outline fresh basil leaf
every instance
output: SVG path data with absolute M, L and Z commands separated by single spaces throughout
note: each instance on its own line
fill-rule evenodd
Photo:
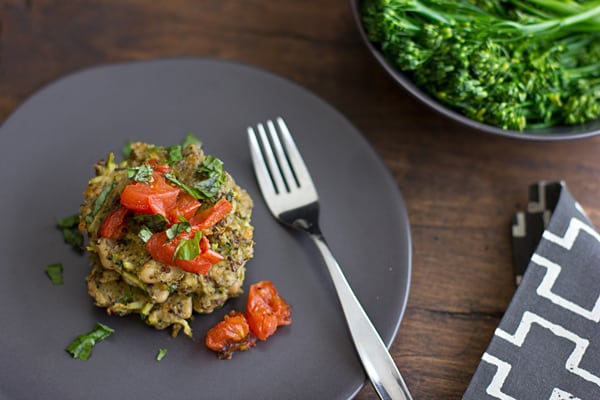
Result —
M 158 232 L 166 229 L 168 224 L 168 220 L 164 216 L 160 214 L 141 214 L 134 216 L 134 221 L 142 225 L 144 225 L 152 232 Z
M 78 336 L 72 343 L 67 346 L 65 350 L 70 353 L 73 357 L 84 361 L 88 359 L 91 353 L 92 348 L 99 342 L 103 340 L 113 333 L 114 329 L 97 322 L 95 328 L 91 331 L 85 334 Z
M 153 233 L 148 227 L 144 225 L 144 227 L 143 225 L 138 233 L 138 235 L 144 243 L 148 242 L 148 239 L 149 241 L 153 234 Z
M 201 197 L 210 199 L 216 195 L 220 186 L 218 179 L 212 177 L 199 182 L 193 187 L 196 189 L 204 196 Z
M 198 168 L 198 172 L 205 178 L 191 186 L 182 182 L 171 173 L 165 173 L 164 176 L 170 182 L 180 187 L 194 198 L 200 200 L 213 198 L 218 192 L 221 186 L 225 183 L 226 177 L 225 173 L 223 171 L 223 165 L 222 161 L 215 157 L 209 155 L 204 158 L 202 165 Z
M 198 190 L 203 194 L 205 198 L 211 198 L 215 196 L 221 186 L 225 183 L 226 177 L 223 171 L 223 164 L 221 160 L 215 157 L 208 155 L 204 159 L 202 164 L 198 170 L 200 174 L 206 177 L 204 180 L 200 181 L 194 185 L 194 188 Z
M 192 133 L 188 133 L 185 138 L 182 144 L 182 148 L 184 149 L 190 145 L 193 144 L 198 145 L 196 146 L 200 147 L 202 146 L 202 142 L 195 137 Z
M 71 228 L 75 228 L 78 226 L 80 217 L 79 214 L 76 214 L 63 218 L 57 220 L 57 226 L 61 229 Z
M 83 252 L 84 238 L 82 234 L 78 228 L 80 218 L 79 214 L 77 214 L 62 218 L 57 220 L 57 226 L 62 232 L 64 241 L 71 246 L 76 250 L 81 253 Z
M 132 141 L 128 141 L 123 147 L 122 149 L 122 153 L 125 158 L 129 157 L 131 153 L 132 149 L 131 148 Z
M 130 167 L 127 169 L 128 173 L 128 178 L 141 183 L 147 183 L 151 181 L 154 170 L 149 164 L 143 164 L 135 167 Z
M 183 159 L 182 150 L 182 146 L 178 145 L 173 145 L 168 147 L 167 146 L 168 159 L 168 163 L 171 165 Z
M 163 174 L 164 177 L 170 182 L 178 186 L 193 197 L 197 199 L 201 199 L 204 198 L 201 192 L 198 191 L 182 182 L 175 177 L 172 173 L 168 172 Z
M 60 263 L 53 263 L 55 264 L 50 264 L 46 267 L 45 271 L 48 276 L 53 284 L 56 285 L 62 285 L 63 283 L 63 278 L 62 274 L 63 270 L 63 265 Z
M 63 238 L 65 242 L 70 245 L 79 252 L 83 252 L 84 238 L 82 234 L 78 229 L 74 228 L 69 228 L 67 229 L 62 229 Z
M 210 175 L 213 173 L 221 174 L 223 169 L 223 162 L 219 159 L 211 155 L 207 155 L 204 159 L 201 167 L 200 168 L 200 172 Z
M 169 241 L 176 237 L 179 233 L 186 232 L 190 232 L 191 230 L 191 226 L 189 222 L 184 220 L 183 222 L 178 223 L 174 224 L 166 230 L 166 235 Z
M 188 240 L 182 240 L 178 245 L 173 255 L 173 260 L 192 260 L 200 254 L 200 246 L 199 244 L 201 236 L 201 232 L 196 232 L 193 238 Z
M 160 348 L 158 352 L 156 358 L 157 361 L 161 361 L 166 355 L 168 350 L 165 348 Z
M 99 211 L 106 200 L 107 197 L 116 184 L 117 183 L 114 183 L 109 186 L 104 187 L 95 201 L 92 208 L 92 212 L 87 216 L 86 215 L 86 220 L 89 224 L 90 223 L 94 220 L 93 219 L 98 212 Z

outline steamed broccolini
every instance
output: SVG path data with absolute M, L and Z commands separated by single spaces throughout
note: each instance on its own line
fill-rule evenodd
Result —
M 383 54 L 397 68 L 408 73 L 416 84 L 444 103 L 473 119 L 505 129 L 520 130 L 558 125 L 582 124 L 600 117 L 600 0 L 392 0 L 364 0 L 362 4 L 363 25 L 370 40 L 379 45 Z

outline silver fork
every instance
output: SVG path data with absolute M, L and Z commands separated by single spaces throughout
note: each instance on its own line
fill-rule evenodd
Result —
M 269 141 L 265 127 L 261 122 L 257 126 L 258 134 L 262 148 L 253 127 L 248 127 L 247 131 L 253 164 L 258 183 L 266 203 L 271 212 L 281 223 L 307 232 L 321 253 L 332 279 L 349 328 L 350 333 L 360 359 L 368 376 L 381 399 L 408 400 L 413 399 L 402 377 L 379 335 L 348 283 L 340 267 L 330 250 L 321 232 L 318 222 L 319 209 L 318 194 L 305 164 L 283 119 L 277 118 L 278 131 L 274 123 L 270 119 L 266 124 L 271 140 Z

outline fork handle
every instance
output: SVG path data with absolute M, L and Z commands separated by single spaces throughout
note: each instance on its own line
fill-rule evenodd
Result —
M 329 271 L 345 316 L 349 330 L 360 359 L 369 378 L 380 398 L 384 400 L 412 400 L 411 395 L 396 365 L 378 333 L 357 298 L 346 279 L 338 263 L 329 248 L 322 234 L 318 233 L 308 233 L 320 251 Z

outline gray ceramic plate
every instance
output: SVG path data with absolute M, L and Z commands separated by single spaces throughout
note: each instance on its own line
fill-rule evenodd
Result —
M 270 216 L 260 196 L 251 167 L 245 132 L 246 126 L 281 115 L 287 120 L 314 178 L 322 200 L 322 227 L 352 286 L 388 346 L 394 338 L 404 311 L 409 286 L 411 253 L 409 226 L 403 200 L 389 171 L 355 128 L 330 106 L 297 85 L 266 72 L 227 62 L 197 59 L 171 59 L 113 65 L 85 70 L 53 83 L 27 100 L 0 128 L 0 180 L 2 184 L 3 219 L 0 234 L 0 315 L 2 319 L 0 342 L 0 399 L 88 399 L 349 399 L 365 384 L 365 376 L 354 350 L 332 286 L 317 252 L 303 235 L 285 229 Z M 196 339 L 170 338 L 168 331 L 155 331 L 135 317 L 110 317 L 91 303 L 83 280 L 89 269 L 88 261 L 65 245 L 54 225 L 55 218 L 77 213 L 86 183 L 93 173 L 92 164 L 112 150 L 119 152 L 128 139 L 146 141 L 161 145 L 178 144 L 189 131 L 201 138 L 206 151 L 222 159 L 226 168 L 255 199 L 254 215 L 256 256 L 249 263 L 245 286 L 263 279 L 272 280 L 292 307 L 293 324 L 250 351 L 234 355 L 231 361 L 219 361 L 203 344 L 204 333 L 231 308 L 243 310 L 246 296 L 233 300 L 213 315 L 196 317 L 192 325 Z M 87 363 L 73 359 L 63 350 L 77 335 L 89 331 L 98 320 L 116 329 L 113 335 L 95 347 Z M 64 286 L 53 286 L 44 272 L 47 263 L 64 263 Z M 159 348 L 169 349 L 161 363 L 154 359 Z

